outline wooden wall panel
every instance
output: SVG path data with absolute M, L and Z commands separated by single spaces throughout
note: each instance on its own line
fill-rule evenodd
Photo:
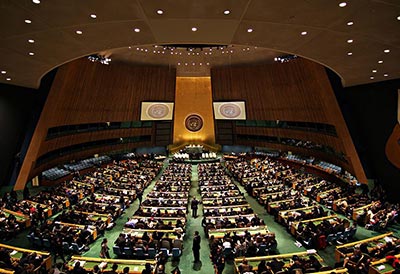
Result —
M 46 152 L 71 145 L 81 141 L 89 141 L 107 139 L 117 134 L 109 131 L 94 132 L 88 135 L 66 136 L 47 142 L 45 140 L 48 128 L 59 126 L 91 123 L 108 122 L 139 121 L 141 101 L 166 101 L 173 102 L 175 98 L 175 83 L 176 71 L 167 67 L 135 67 L 125 64 L 113 63 L 109 66 L 90 62 L 85 57 L 66 64 L 59 68 L 41 115 L 24 161 L 21 168 L 15 187 L 18 190 L 23 188 L 26 182 L 36 174 L 33 169 L 36 159 Z M 132 131 L 134 136 L 147 132 L 148 128 L 143 131 Z M 123 131 L 121 134 L 133 135 Z M 57 160 L 52 162 L 57 165 Z M 74 155 L 70 155 L 72 160 Z
M 248 66 L 236 66 L 216 68 L 211 69 L 213 97 L 213 101 L 221 101 L 244 100 L 246 104 L 247 120 L 270 120 L 291 121 L 324 123 L 334 125 L 338 134 L 338 138 L 327 136 L 313 132 L 299 131 L 295 134 L 288 130 L 270 129 L 266 130 L 248 127 L 236 130 L 250 134 L 267 134 L 271 136 L 276 136 L 306 140 L 317 141 L 324 145 L 329 146 L 345 153 L 350 160 L 349 170 L 354 172 L 360 182 L 367 182 L 365 174 L 335 97 L 324 67 L 316 63 L 300 58 L 288 62 L 264 65 Z M 317 156 L 311 149 L 307 154 Z M 292 149 L 288 146 L 287 150 Z

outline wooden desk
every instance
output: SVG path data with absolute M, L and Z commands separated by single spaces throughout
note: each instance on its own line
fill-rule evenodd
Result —
M 83 189 L 88 190 L 93 193 L 94 191 L 94 185 L 90 183 L 86 183 L 74 180 L 70 182 L 72 183 L 71 184 Z
M 35 208 L 39 205 L 44 211 L 46 213 L 47 217 L 51 217 L 52 215 L 52 209 L 46 205 L 44 204 L 38 203 L 33 201 L 27 200 L 22 200 L 28 203 L 30 205 L 34 206 Z
M 289 217 L 288 215 L 295 212 L 302 211 L 306 213 L 308 213 L 312 212 L 315 207 L 318 207 L 318 205 L 314 206 L 310 206 L 301 208 L 291 209 L 287 210 L 279 211 L 278 216 L 278 221 L 283 224 L 288 225 L 287 221 L 286 221 Z
M 336 222 L 337 218 L 338 218 L 337 215 L 332 215 L 328 216 L 312 219 L 295 222 L 294 221 L 290 227 L 290 230 L 292 235 L 296 236 L 296 234 L 297 228 L 300 223 L 307 223 L 312 222 L 316 225 L 320 224 L 321 223 L 326 220 L 332 223 Z
M 231 233 L 235 232 L 237 236 L 241 237 L 244 236 L 246 231 L 252 235 L 259 234 L 263 236 L 267 235 L 273 237 L 275 237 L 275 233 L 271 233 L 268 229 L 267 226 L 257 226 L 253 227 L 234 228 L 220 229 L 210 229 L 208 232 L 209 237 L 213 236 L 216 238 L 223 238 L 227 233 Z
M 284 262 L 283 270 L 284 269 L 288 269 L 290 266 L 290 262 L 293 256 L 295 255 L 299 257 L 301 259 L 308 259 L 311 255 L 315 256 L 322 266 L 327 266 L 327 265 L 319 255 L 316 251 L 317 250 L 312 249 L 307 251 L 301 252 L 284 254 L 265 256 L 252 257 L 248 257 L 236 258 L 234 262 L 236 273 L 240 273 L 239 268 L 238 268 L 241 262 L 245 259 L 248 261 L 249 265 L 251 265 L 253 270 L 257 270 L 258 268 L 258 264 L 264 259 L 267 263 L 271 261 L 275 258 L 279 260 Z M 327 271 L 327 273 L 333 272 L 332 271 L 332 270 Z
M 100 219 L 108 224 L 111 222 L 112 218 L 109 214 L 103 214 L 95 212 L 76 211 L 75 211 L 75 213 L 77 213 L 85 215 L 89 218 L 89 220 L 94 222 L 98 220 L 99 217 Z
M 10 215 L 12 215 L 16 217 L 16 221 L 23 227 L 25 227 L 27 228 L 31 226 L 31 220 L 29 216 L 24 214 L 12 211 L 5 208 L 4 208 L 0 210 L 0 212 L 3 212 L 7 217 Z
M 60 222 L 57 221 L 53 223 L 56 225 L 58 225 L 62 227 L 68 227 L 73 229 L 77 229 L 79 232 L 85 229 L 85 225 L 74 224 L 62 222 Z M 90 229 L 93 239 L 94 240 L 96 240 L 97 236 L 97 231 L 96 227 L 92 225 L 91 225 L 86 226 Z
M 175 230 L 171 229 L 172 230 L 151 229 L 138 229 L 124 228 L 122 232 L 122 233 L 131 235 L 138 238 L 142 238 L 144 233 L 147 232 L 148 236 L 150 236 L 155 232 L 159 233 L 163 233 L 163 238 L 176 239 L 177 237 Z
M 392 265 L 393 264 L 388 263 L 386 259 L 385 258 L 377 261 L 374 261 L 370 263 L 368 274 L 388 274 L 392 273 L 395 269 Z M 400 254 L 398 254 L 394 256 L 397 258 L 400 258 Z
M 139 220 L 143 220 L 143 219 L 147 220 L 151 219 L 157 221 L 162 220 L 164 224 L 168 224 L 170 222 L 173 224 L 171 225 L 176 225 L 176 224 L 179 219 L 184 226 L 186 222 L 186 218 L 184 217 L 148 217 L 138 216 L 134 216 L 128 219 L 130 220 L 135 219 Z
M 34 253 L 34 252 L 43 257 L 43 260 L 42 265 L 44 265 L 47 271 L 48 270 L 51 268 L 52 262 L 51 257 L 49 252 L 45 252 L 33 250 L 22 248 L 17 247 L 3 244 L 0 243 L 0 248 L 4 248 L 11 251 L 10 255 L 12 259 L 14 259 L 19 260 L 22 256 L 23 253 L 31 254 Z
M 82 262 L 81 265 L 86 271 L 92 271 L 94 266 L 96 265 L 100 266 L 103 263 L 107 265 L 103 269 L 103 271 L 110 271 L 113 264 L 116 263 L 118 266 L 117 273 L 121 273 L 126 266 L 130 268 L 129 274 L 141 274 L 144 268 L 146 263 L 152 264 L 151 265 L 154 270 L 156 262 L 153 260 L 130 260 L 114 259 L 92 258 L 88 257 L 72 256 L 70 260 L 67 264 L 68 270 L 72 270 L 74 266 L 77 261 Z M 83 261 L 84 262 L 83 267 L 82 265 Z
M 372 206 L 374 205 L 372 203 L 358 208 L 354 208 L 353 211 L 352 218 L 355 222 L 358 218 L 358 217 L 364 213 L 364 211 L 366 211 Z
M 231 222 L 234 223 L 236 222 L 236 218 L 241 217 L 247 218 L 249 221 L 257 215 L 253 214 L 249 214 L 247 215 L 240 215 L 226 216 L 220 217 L 222 216 L 213 216 L 205 217 L 207 222 L 209 222 L 213 224 L 216 224 L 217 221 L 222 220 L 226 218 Z
M 323 199 L 327 197 L 333 192 L 335 192 L 339 193 L 343 190 L 342 189 L 341 187 L 337 187 L 332 189 L 331 189 L 323 191 L 323 192 L 318 193 L 316 198 L 317 202 L 321 202 L 322 200 Z
M 348 252 L 348 250 L 354 250 L 354 247 L 363 243 L 367 243 L 370 245 L 375 246 L 380 243 L 386 243 L 385 238 L 388 237 L 392 238 L 394 240 L 398 240 L 398 238 L 393 236 L 393 232 L 389 232 L 384 234 L 362 240 L 357 241 L 341 245 L 336 246 L 335 253 L 335 261 L 338 262 L 342 259 L 341 258 L 352 256 L 350 255 L 354 252 Z

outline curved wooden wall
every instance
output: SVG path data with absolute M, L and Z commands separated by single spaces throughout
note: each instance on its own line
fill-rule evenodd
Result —
M 27 181 L 38 174 L 44 169 L 69 160 L 90 156 L 94 154 L 124 149 L 124 145 L 120 145 L 87 150 L 61 157 L 48 163 L 44 166 L 35 167 L 36 159 L 48 152 L 73 145 L 99 140 L 103 140 L 122 137 L 148 135 L 155 136 L 156 127 L 150 128 L 138 128 L 107 130 L 64 136 L 45 141 L 48 128 L 65 125 L 84 124 L 88 123 L 136 121 L 140 120 L 141 101 L 168 101 L 173 102 L 175 98 L 175 83 L 176 71 L 167 67 L 135 67 L 125 64 L 112 63 L 108 66 L 97 63 L 93 63 L 84 58 L 66 64 L 59 68 L 33 136 L 14 189 L 22 189 Z M 125 149 L 141 146 L 155 146 L 157 141 L 153 137 L 151 142 L 125 144 Z M 172 137 L 172 126 L 170 126 L 171 133 Z
M 334 125 L 339 137 L 334 137 L 319 133 L 296 130 L 270 129 L 265 129 L 245 127 L 236 127 L 234 123 L 232 133 L 242 132 L 248 134 L 265 134 L 271 136 L 300 139 L 305 141 L 310 140 L 332 147 L 339 152 L 343 152 L 350 161 L 350 165 L 339 164 L 357 176 L 359 181 L 366 182 L 366 177 L 332 89 L 323 66 L 301 58 L 298 58 L 289 62 L 252 66 L 243 66 L 212 68 L 211 73 L 213 96 L 213 101 L 223 101 L 242 100 L 246 101 L 246 112 L 248 120 L 269 120 L 294 121 L 324 123 Z M 306 154 L 318 157 L 314 150 L 305 150 Z M 282 149 L 294 151 L 294 147 L 279 145 Z M 234 136 L 234 144 L 241 145 Z M 257 146 L 256 142 L 245 145 Z M 337 159 L 334 163 L 342 162 Z M 216 128 L 217 135 L 220 130 Z M 331 158 L 328 154 L 326 157 Z

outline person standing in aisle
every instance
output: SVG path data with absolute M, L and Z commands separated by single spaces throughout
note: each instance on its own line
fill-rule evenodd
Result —
M 109 259 L 110 257 L 109 252 L 109 248 L 107 244 L 108 242 L 106 238 L 104 238 L 101 244 L 100 256 L 101 258 L 105 258 Z
M 192 215 L 192 217 L 197 218 L 197 211 L 199 203 L 199 201 L 195 198 L 197 197 L 194 197 L 191 203 Z
M 194 263 L 200 262 L 200 247 L 201 239 L 198 231 L 195 231 L 194 236 L 193 242 L 192 249 L 194 256 Z

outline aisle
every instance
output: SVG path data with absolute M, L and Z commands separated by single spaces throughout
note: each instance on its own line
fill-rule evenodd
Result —
M 204 273 L 215 273 L 210 259 L 209 258 L 210 251 L 208 243 L 208 240 L 205 236 L 203 227 L 201 225 L 201 221 L 203 217 L 203 208 L 201 204 L 199 205 L 197 218 L 192 218 L 192 213 L 190 209 L 190 203 L 194 196 L 201 202 L 201 197 L 199 193 L 198 178 L 197 165 L 192 165 L 192 171 L 191 188 L 189 194 L 189 199 L 190 201 L 188 206 L 189 208 L 187 217 L 186 228 L 186 234 L 184 238 L 184 249 L 179 263 L 179 267 L 182 273 L 191 273 L 195 272 Z M 193 264 L 194 259 L 192 250 L 192 246 L 193 236 L 195 231 L 199 231 L 201 238 L 200 263 Z

